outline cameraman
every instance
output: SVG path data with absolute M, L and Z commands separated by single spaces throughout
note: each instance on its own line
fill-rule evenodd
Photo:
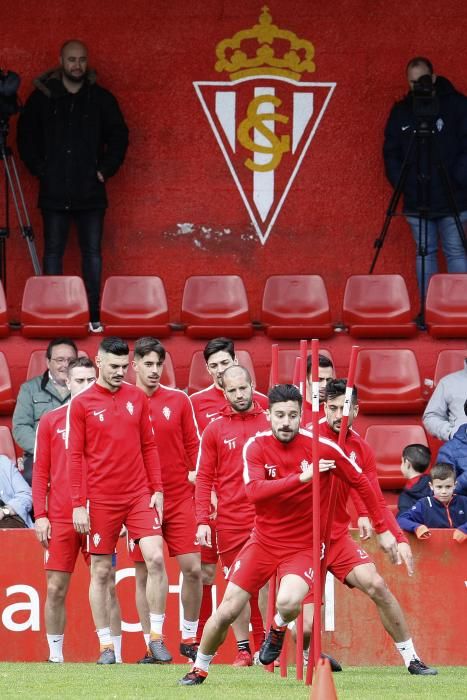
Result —
M 403 210 L 411 227 L 417 248 L 416 265 L 418 284 L 421 292 L 426 292 L 431 276 L 438 272 L 438 237 L 440 237 L 449 273 L 467 273 L 467 255 L 457 228 L 446 189 L 437 166 L 437 153 L 446 169 L 461 222 L 467 221 L 467 98 L 456 90 L 450 81 L 443 77 L 435 75 L 431 62 L 425 57 L 415 57 L 408 62 L 406 71 L 410 90 L 404 98 L 393 106 L 386 125 L 383 151 L 386 175 L 394 189 L 399 180 L 403 163 L 413 138 L 418 138 L 403 186 L 404 204 Z M 422 270 L 420 244 L 426 247 L 424 284 L 422 284 Z M 416 115 L 420 110 L 423 116 Z

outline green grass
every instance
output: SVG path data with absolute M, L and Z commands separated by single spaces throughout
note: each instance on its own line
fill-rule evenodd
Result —
M 52 700 L 56 698 L 78 698 L 114 700 L 144 698 L 152 700 L 172 700 L 191 696 L 213 700 L 241 700 L 308 699 L 311 691 L 292 677 L 281 679 L 278 673 L 270 674 L 258 667 L 239 669 L 221 665 L 213 665 L 208 679 L 202 686 L 191 688 L 177 686 L 177 680 L 189 670 L 189 665 L 151 666 L 130 665 L 99 667 L 93 664 L 0 663 L 0 699 L 27 698 L 31 700 Z M 348 667 L 344 672 L 333 675 L 339 700 L 414 700 L 418 698 L 425 700 L 467 700 L 467 667 L 441 667 L 437 677 L 412 677 L 401 667 Z M 288 670 L 294 674 L 294 667 Z

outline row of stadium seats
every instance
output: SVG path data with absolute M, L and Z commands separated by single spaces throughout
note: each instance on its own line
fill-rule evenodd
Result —
M 427 445 L 427 436 L 422 426 L 416 425 L 370 425 L 366 431 L 365 438 L 375 451 L 376 458 L 378 479 L 382 489 L 402 489 L 405 484 L 405 480 L 400 471 L 400 466 L 402 449 L 408 444 L 415 443 Z M 0 426 L 0 454 L 5 454 L 15 460 L 15 447 L 10 429 L 6 426 Z
M 247 294 L 243 280 L 237 275 L 190 276 L 185 283 L 179 321 L 171 323 L 164 283 L 158 276 L 112 276 L 104 284 L 101 305 L 101 319 L 107 335 L 119 335 L 130 338 L 148 334 L 163 338 L 168 336 L 173 329 L 183 330 L 190 338 L 210 338 L 222 335 L 234 338 L 250 338 L 256 328 L 263 328 L 268 337 L 279 339 L 330 338 L 335 331 L 324 281 L 319 275 L 274 275 L 265 280 L 260 321 L 251 320 Z M 404 279 L 399 275 L 354 275 L 347 280 L 342 307 L 342 323 L 355 338 L 410 338 L 418 332 Z M 22 334 L 29 338 L 50 338 L 58 334 L 78 338 L 88 335 L 89 312 L 84 285 L 80 277 L 46 276 L 28 278 L 24 291 L 21 314 Z M 437 274 L 430 280 L 426 300 L 426 322 L 430 335 L 437 338 L 467 337 L 467 274 Z M 0 288 L 0 337 L 9 333 L 5 295 Z
M 358 388 L 360 409 L 363 414 L 419 414 L 424 410 L 426 399 L 417 360 L 413 350 L 405 348 L 361 348 L 358 353 L 355 382 Z M 0 415 L 8 415 L 13 412 L 15 401 L 7 359 L 4 353 L 0 351 Z M 463 368 L 466 351 L 446 349 L 439 352 L 435 370 L 434 381 L 435 387 L 442 376 Z M 202 389 L 209 385 L 210 379 L 206 371 L 203 355 L 200 349 L 194 353 L 191 360 L 187 390 L 189 394 Z M 291 382 L 295 380 L 297 350 L 281 349 L 279 353 L 279 382 Z M 44 372 L 46 368 L 45 349 L 32 351 L 25 379 L 29 379 Z M 169 386 L 177 386 L 176 373 L 170 353 L 167 353 L 162 382 Z M 254 381 L 256 381 L 252 358 L 247 350 L 238 350 L 237 355 L 240 363 L 248 368 Z M 134 382 L 134 374 L 130 365 L 128 380 Z M 328 350 L 322 350 L 332 359 L 332 355 Z

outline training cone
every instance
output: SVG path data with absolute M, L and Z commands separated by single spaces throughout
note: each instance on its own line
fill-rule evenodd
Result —
M 338 700 L 334 684 L 329 660 L 326 658 L 321 658 L 318 661 L 314 674 L 311 692 L 310 696 L 310 700 Z

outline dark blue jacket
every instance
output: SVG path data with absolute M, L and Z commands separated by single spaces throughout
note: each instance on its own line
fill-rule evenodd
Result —
M 454 466 L 456 470 L 456 493 L 467 496 L 467 423 L 460 426 L 454 436 L 441 447 L 438 453 L 437 462 L 442 462 L 450 464 Z
M 432 496 L 425 497 L 421 499 L 408 511 L 397 516 L 397 520 L 401 527 L 406 531 L 413 532 L 422 524 L 430 528 L 456 528 L 467 534 L 467 497 L 463 496 L 454 495 L 447 506 Z
M 467 98 L 456 90 L 448 79 L 438 76 L 435 85 L 439 108 L 437 116 L 429 118 L 433 133 L 431 137 L 433 158 L 430 166 L 428 156 L 429 148 L 422 146 L 420 150 L 420 169 L 431 174 L 430 201 L 430 211 L 436 214 L 448 213 L 451 209 L 436 163 L 435 152 L 440 153 L 451 183 L 455 201 L 459 211 L 467 210 Z M 409 92 L 404 99 L 396 103 L 392 109 L 386 125 L 383 151 L 386 175 L 393 187 L 397 185 L 403 163 L 411 142 L 413 133 L 420 125 L 420 118 L 414 115 L 412 94 Z M 416 213 L 419 202 L 417 176 L 416 147 L 412 153 L 403 191 L 404 199 L 404 212 Z
M 430 485 L 430 476 L 423 473 L 414 485 L 410 487 L 405 487 L 399 496 L 398 503 L 398 512 L 403 513 L 411 509 L 414 504 L 423 497 L 433 494 Z

